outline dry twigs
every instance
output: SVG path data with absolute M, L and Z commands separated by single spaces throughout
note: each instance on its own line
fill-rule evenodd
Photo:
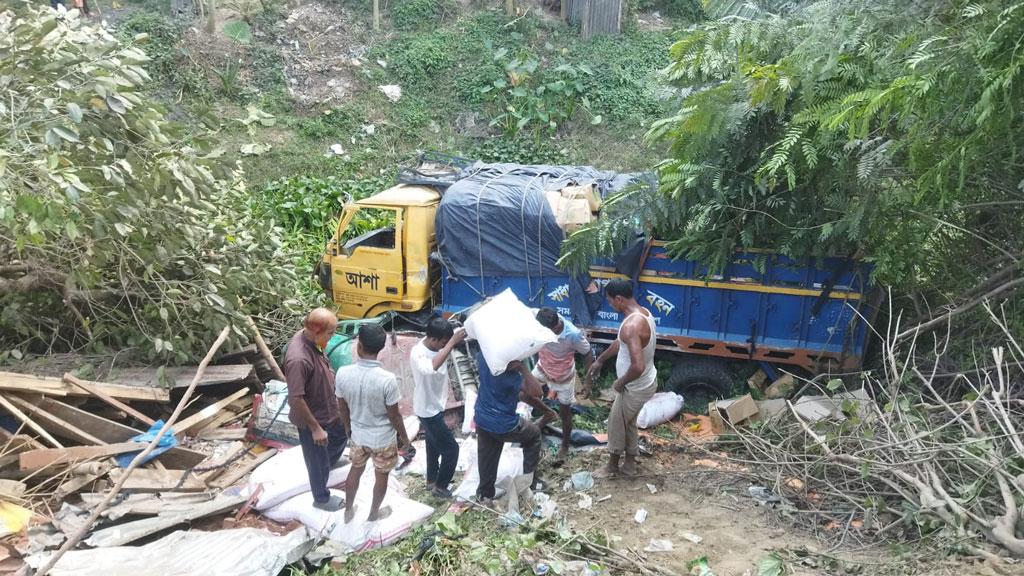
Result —
M 851 513 L 864 523 L 859 536 L 916 538 L 924 535 L 949 536 L 971 552 L 992 555 L 978 546 L 980 536 L 1015 558 L 1024 558 L 1024 403 L 1019 399 L 1024 373 L 1024 352 L 1003 318 L 986 305 L 993 322 L 1002 330 L 1006 343 L 990 349 L 991 359 L 978 358 L 979 369 L 956 375 L 970 393 L 953 402 L 938 392 L 932 382 L 940 371 L 936 360 L 933 366 L 919 366 L 917 337 L 902 343 L 897 321 L 889 330 L 883 377 L 865 381 L 875 393 L 875 402 L 862 405 L 852 402 L 843 404 L 844 419 L 807 422 L 793 410 L 763 424 L 758 430 L 735 430 L 757 472 L 775 479 L 775 490 L 806 508 L 820 511 L 836 526 L 849 525 Z M 942 358 L 948 338 L 936 343 L 929 357 Z

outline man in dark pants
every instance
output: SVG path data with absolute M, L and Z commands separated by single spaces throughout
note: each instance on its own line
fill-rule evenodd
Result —
M 332 311 L 318 307 L 306 316 L 304 328 L 295 334 L 288 345 L 284 365 L 284 373 L 288 384 L 289 419 L 298 429 L 301 447 L 308 474 L 315 507 L 323 510 L 334 511 L 341 509 L 343 502 L 338 496 L 331 496 L 327 488 L 328 475 L 332 466 L 337 463 L 345 447 L 347 439 L 335 394 L 335 376 L 322 350 L 337 328 L 337 319 Z
M 427 324 L 425 338 L 415 345 L 410 352 L 410 367 L 415 386 L 413 398 L 413 411 L 420 421 L 426 436 L 426 486 L 436 498 L 449 499 L 453 496 L 448 488 L 457 466 L 459 447 L 445 421 L 445 409 L 447 402 L 449 385 L 448 369 L 451 352 L 465 339 L 465 331 L 460 328 L 457 332 L 448 321 L 442 318 L 434 318 Z
M 524 453 L 523 474 L 534 473 L 533 488 L 538 490 L 543 486 L 536 472 L 536 467 L 539 460 L 542 440 L 540 430 L 537 424 L 519 416 L 516 411 L 521 389 L 525 396 L 540 398 L 542 391 L 540 384 L 521 361 L 511 362 L 500 376 L 493 375 L 482 354 L 478 352 L 476 356 L 480 375 L 479 392 L 475 407 L 475 419 L 478 437 L 478 468 L 480 481 L 476 498 L 485 505 L 490 505 L 496 497 L 500 498 L 501 494 L 496 494 L 495 483 L 500 458 L 505 442 L 520 443 Z

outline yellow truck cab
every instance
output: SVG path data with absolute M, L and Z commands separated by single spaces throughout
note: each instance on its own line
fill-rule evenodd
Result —
M 440 200 L 440 192 L 429 186 L 399 184 L 362 200 L 346 204 L 337 228 L 318 267 L 319 281 L 326 293 L 338 307 L 338 317 L 342 319 L 360 319 L 374 317 L 389 311 L 410 313 L 428 308 L 434 297 L 433 279 L 437 278 L 436 271 L 431 269 L 430 255 L 436 245 L 434 230 L 435 213 Z

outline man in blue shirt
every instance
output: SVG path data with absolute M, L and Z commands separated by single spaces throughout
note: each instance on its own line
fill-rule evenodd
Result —
M 520 417 L 516 412 L 521 389 L 527 397 L 541 398 L 542 390 L 540 384 L 521 361 L 512 361 L 501 375 L 494 377 L 481 352 L 477 352 L 476 357 L 480 375 L 479 392 L 475 406 L 475 419 L 478 437 L 478 469 L 480 481 L 477 493 L 478 501 L 490 505 L 495 497 L 495 483 L 500 458 L 505 442 L 520 443 L 524 454 L 523 469 L 524 474 L 534 473 L 533 486 L 541 485 L 535 470 L 540 457 L 541 441 L 540 428 L 528 419 Z

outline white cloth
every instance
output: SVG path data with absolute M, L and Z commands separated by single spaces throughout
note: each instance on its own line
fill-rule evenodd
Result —
M 401 395 L 395 375 L 381 367 L 380 362 L 361 359 L 356 363 L 339 369 L 336 376 L 336 395 L 347 403 L 349 409 L 351 425 L 351 443 L 362 447 L 374 449 L 384 448 L 396 443 L 397 433 L 388 416 L 387 407 L 399 404 Z
M 534 376 L 542 386 L 547 385 L 549 389 L 555 393 L 558 401 L 562 405 L 573 405 L 576 401 L 576 395 L 575 391 L 577 379 L 575 372 L 572 373 L 568 382 L 555 382 L 549 379 L 547 375 L 541 369 L 540 365 L 537 365 L 532 372 Z
M 654 360 L 656 345 L 656 325 L 653 316 L 650 312 L 633 312 L 623 320 L 623 324 L 632 316 L 639 315 L 645 318 L 650 328 L 650 340 L 643 350 L 643 355 L 645 363 L 645 369 L 638 378 L 626 384 L 625 388 L 632 392 L 644 391 L 657 385 L 657 371 Z M 619 348 L 616 360 L 616 375 L 621 378 L 631 367 L 630 353 L 627 346 L 621 340 L 621 327 L 620 325 Z
M 446 359 L 436 371 L 433 367 L 433 362 L 438 352 L 430 350 L 422 340 L 412 348 L 410 355 L 410 366 L 414 383 L 413 404 L 413 410 L 415 415 L 422 418 L 430 418 L 445 410 L 448 394 L 449 385 L 448 376 L 448 365 L 450 358 Z

